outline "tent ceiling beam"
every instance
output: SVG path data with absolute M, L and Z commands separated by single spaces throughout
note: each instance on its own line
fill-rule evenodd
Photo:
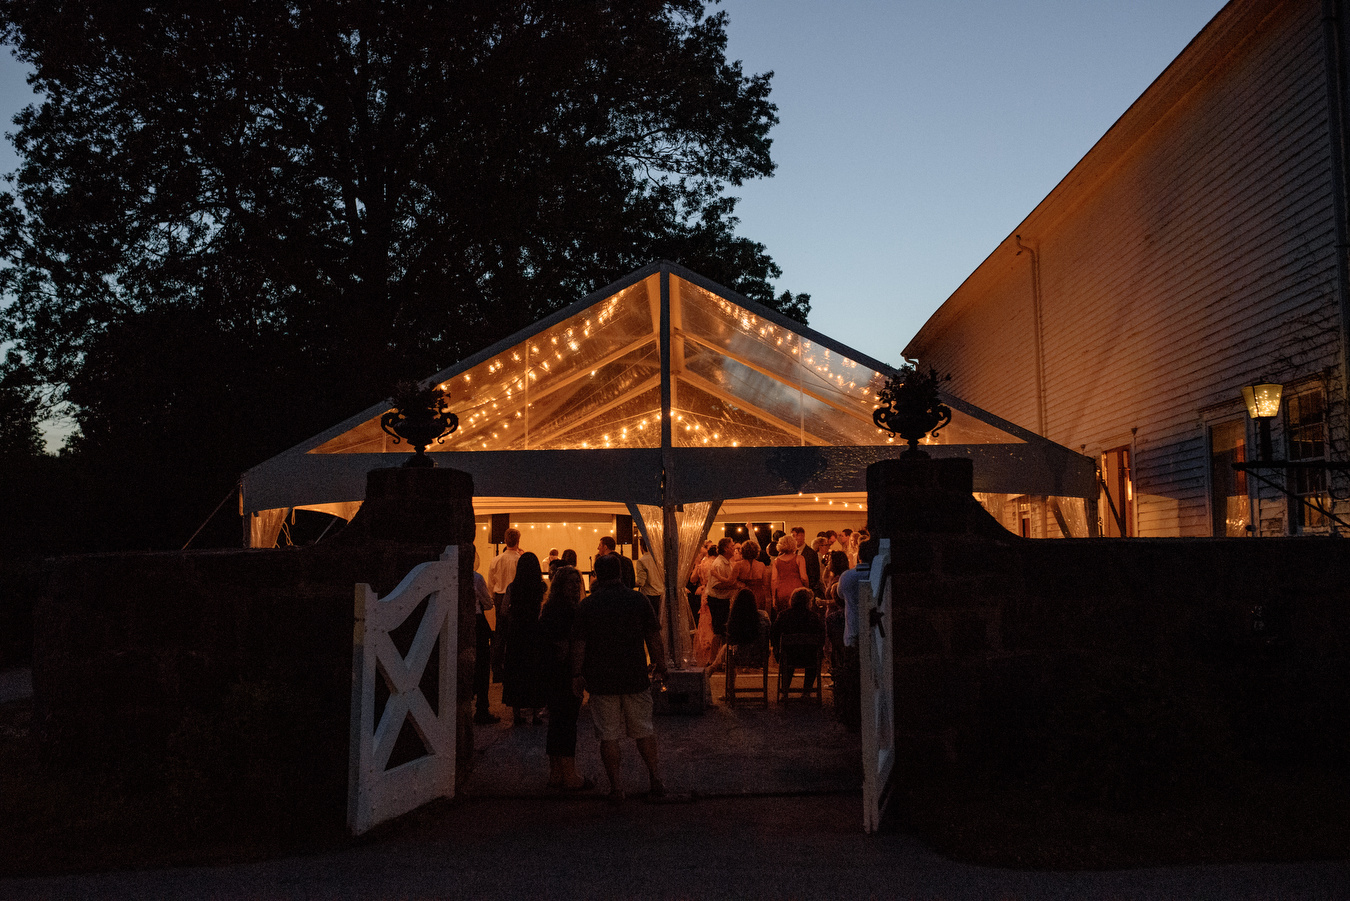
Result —
M 571 430 L 585 425 L 600 416 L 636 397 L 659 386 L 660 382 L 660 376 L 653 376 L 593 411 L 584 419 L 556 427 L 549 431 L 540 433 L 535 443 L 545 444 L 551 441 L 559 435 Z
M 848 408 L 829 398 L 810 390 L 803 385 L 788 384 L 778 375 L 726 348 L 718 348 L 692 334 L 687 336 L 688 340 L 715 353 L 732 360 L 760 374 L 792 389 L 800 391 L 811 398 L 859 421 L 875 427 L 873 421 L 856 411 Z M 795 364 L 800 367 L 805 365 L 799 359 Z M 794 431 L 798 426 L 792 426 Z
M 801 433 L 804 443 L 817 446 L 828 446 L 829 442 L 817 436 L 802 432 L 798 425 L 788 423 L 764 411 L 748 406 L 738 406 L 738 409 L 787 434 Z M 727 403 L 727 396 L 721 388 L 697 375 L 686 371 L 681 377 L 692 386 L 700 389 Z
M 558 378 L 548 380 L 546 385 L 541 381 L 538 394 L 529 402 L 533 405 L 537 405 L 547 399 L 549 395 L 562 390 L 589 376 L 591 371 L 597 370 L 617 360 L 648 343 L 648 339 L 644 338 L 629 343 L 607 354 L 580 371 Z

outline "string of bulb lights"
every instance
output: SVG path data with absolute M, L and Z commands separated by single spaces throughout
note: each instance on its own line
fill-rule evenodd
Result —
M 453 394 L 456 385 L 472 388 L 467 398 L 453 405 L 460 410 L 460 430 L 447 439 L 445 449 L 491 450 L 515 446 L 555 449 L 592 449 L 659 446 L 659 432 L 649 428 L 660 422 L 659 396 L 651 398 L 640 411 L 610 416 L 600 425 L 585 426 L 588 411 L 604 403 L 586 383 L 596 380 L 609 385 L 639 385 L 660 372 L 651 359 L 657 348 L 644 292 L 631 288 L 441 384 Z M 775 379 L 795 395 L 809 388 L 854 408 L 878 444 L 894 443 L 894 436 L 870 424 L 882 375 L 700 288 L 682 282 L 680 294 L 693 291 L 708 300 L 716 322 L 707 331 L 729 328 L 754 341 L 754 350 L 767 352 L 777 360 L 762 367 L 782 371 L 785 378 Z M 684 446 L 772 446 L 786 443 L 793 436 L 747 412 L 734 418 L 724 406 L 720 416 L 678 405 L 670 410 L 677 442 Z M 634 334 L 646 331 L 651 343 L 634 347 L 628 355 L 594 367 L 595 347 L 628 347 Z M 549 382 L 578 383 L 577 392 L 552 401 L 556 413 L 543 413 L 531 393 L 546 397 L 557 393 Z M 548 419 L 551 438 L 542 444 L 526 438 L 529 416 Z M 578 426 L 565 429 L 566 405 L 584 394 L 586 410 L 574 411 Z M 674 330 L 677 337 L 688 337 L 695 345 L 712 342 L 687 328 Z M 694 320 L 711 312 L 686 303 L 685 316 Z M 810 385 L 789 383 L 793 374 L 810 378 Z M 613 334 L 627 325 L 627 333 Z

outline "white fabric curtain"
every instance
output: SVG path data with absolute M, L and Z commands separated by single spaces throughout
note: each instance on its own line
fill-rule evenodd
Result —
M 671 642 L 670 655 L 677 666 L 687 666 L 692 650 L 689 635 L 692 626 L 683 587 L 691 574 L 695 555 L 705 534 L 705 527 L 713 502 L 683 504 L 683 510 L 674 513 L 678 529 L 677 597 L 665 599 L 663 606 L 663 630 Z M 653 556 L 664 572 L 664 517 L 662 507 L 650 505 L 635 505 Z
M 360 508 L 362 504 L 361 500 L 351 502 L 341 502 L 305 505 L 294 508 L 300 510 L 307 510 L 325 513 L 342 519 L 349 522 Z
M 1048 499 L 1048 503 L 1057 505 L 1068 529 L 1070 534 L 1065 537 L 1088 537 L 1086 499 L 1073 497 L 1052 497 Z
M 250 521 L 250 548 L 275 548 L 283 524 L 291 508 L 275 508 L 253 512 Z

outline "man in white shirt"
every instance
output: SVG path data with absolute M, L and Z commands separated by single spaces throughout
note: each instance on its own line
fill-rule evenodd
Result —
M 878 549 L 877 541 L 869 541 L 860 546 L 858 565 L 841 575 L 838 585 L 838 592 L 844 602 L 845 620 L 843 639 L 843 658 L 834 682 L 836 715 L 846 727 L 854 731 L 860 730 L 861 716 L 860 669 L 858 645 L 860 638 L 860 603 L 859 588 L 860 582 L 869 578 L 871 563 Z
M 506 589 L 514 579 L 516 567 L 523 552 L 519 545 L 521 534 L 517 528 L 508 528 L 504 535 L 506 548 L 495 557 L 489 568 L 488 579 L 489 588 L 498 607 L 499 618 L 505 612 L 501 608 Z
M 635 587 L 650 603 L 659 623 L 661 619 L 662 600 L 664 592 L 664 577 L 654 558 L 650 548 L 644 540 L 638 538 L 642 552 L 635 564 Z
M 497 630 L 492 639 L 491 656 L 492 670 L 498 682 L 501 682 L 502 657 L 508 608 L 505 602 L 506 589 L 514 579 L 518 562 L 523 552 L 519 545 L 521 534 L 519 530 L 513 527 L 507 529 L 504 535 L 506 548 L 494 558 L 490 566 L 487 581 L 497 611 L 496 616 Z
M 717 556 L 710 565 L 708 573 L 708 586 L 706 594 L 714 636 L 712 648 L 712 659 L 716 660 L 717 652 L 725 642 L 728 617 L 732 600 L 737 590 L 737 585 L 733 572 L 734 563 L 732 558 L 735 541 L 729 537 L 723 537 L 717 545 Z

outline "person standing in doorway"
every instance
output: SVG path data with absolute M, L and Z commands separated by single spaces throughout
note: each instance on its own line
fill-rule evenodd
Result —
M 505 549 L 495 557 L 490 566 L 487 581 L 496 609 L 497 629 L 492 639 L 491 658 L 491 670 L 498 682 L 502 682 L 502 655 L 504 648 L 504 640 L 508 631 L 506 596 L 507 589 L 514 579 L 519 559 L 523 552 L 519 546 L 521 532 L 515 526 L 506 530 L 504 534 Z
M 573 627 L 572 656 L 573 689 L 577 696 L 590 692 L 590 707 L 609 784 L 611 803 L 619 803 L 626 797 L 620 780 L 621 766 L 621 740 L 626 736 L 635 740 L 637 749 L 648 771 L 651 799 L 663 799 L 666 790 L 660 778 L 658 752 L 653 721 L 653 702 L 648 657 L 657 682 L 665 681 L 667 670 L 659 626 L 647 601 L 637 591 L 623 587 L 620 566 L 615 556 L 603 555 L 595 561 L 596 584 L 578 608 Z

